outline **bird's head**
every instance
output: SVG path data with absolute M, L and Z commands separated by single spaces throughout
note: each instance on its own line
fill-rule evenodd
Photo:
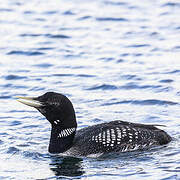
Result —
M 39 112 L 45 116 L 48 121 L 53 125 L 51 126 L 59 126 L 65 128 L 77 127 L 75 112 L 72 104 L 70 100 L 65 96 L 59 93 L 52 92 L 48 92 L 43 95 L 38 97 L 16 97 L 18 98 L 17 100 L 22 103 L 29 106 L 36 108 Z

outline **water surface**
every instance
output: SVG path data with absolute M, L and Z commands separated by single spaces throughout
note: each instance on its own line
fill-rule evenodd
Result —
M 138 1 L 91 0 L 50 1 L 46 0 L 32 1 L 8 0 L 1 2 L 0 13 L 0 37 L 1 41 L 0 56 L 0 162 L 0 179 L 106 179 L 180 179 L 180 131 L 179 114 L 180 104 L 180 65 L 179 61 L 180 57 L 180 2 L 175 0 L 167 1 L 158 0 L 150 1 Z M 119 119 L 137 123 L 162 124 L 167 126 L 162 128 L 169 133 L 174 139 L 168 146 L 144 152 L 123 153 L 117 156 L 111 156 L 100 158 L 79 158 L 56 156 L 52 156 L 47 152 L 50 133 L 50 125 L 36 110 L 25 106 L 15 101 L 15 96 L 38 96 L 48 91 L 62 92 L 72 100 L 76 111 L 79 129 L 87 126 Z

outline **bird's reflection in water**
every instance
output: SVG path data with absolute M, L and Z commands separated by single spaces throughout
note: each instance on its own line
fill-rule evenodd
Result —
M 51 157 L 50 169 L 54 172 L 56 176 L 60 176 L 73 177 L 80 176 L 84 174 L 85 172 L 82 167 L 82 163 L 83 159 L 79 158 L 71 157 L 60 157 L 55 156 Z

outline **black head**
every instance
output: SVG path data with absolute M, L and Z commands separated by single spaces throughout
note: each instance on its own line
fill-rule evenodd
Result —
M 52 92 L 48 92 L 43 95 L 38 97 L 29 98 L 23 97 L 19 97 L 18 101 L 22 102 L 24 104 L 34 107 L 45 116 L 48 121 L 53 125 L 51 126 L 59 126 L 65 128 L 77 127 L 75 112 L 72 104 L 70 100 L 65 96 L 59 93 Z

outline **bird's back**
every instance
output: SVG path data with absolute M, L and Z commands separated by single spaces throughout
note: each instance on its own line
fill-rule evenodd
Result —
M 73 145 L 68 151 L 71 155 L 76 155 L 85 156 L 95 154 L 102 154 L 110 152 L 121 152 L 130 151 L 147 148 L 152 147 L 157 145 L 161 145 L 166 144 L 171 141 L 171 137 L 164 131 L 159 129 L 153 125 L 148 125 L 132 123 L 121 121 L 112 121 L 112 122 L 100 124 L 84 128 L 76 132 L 76 134 Z

